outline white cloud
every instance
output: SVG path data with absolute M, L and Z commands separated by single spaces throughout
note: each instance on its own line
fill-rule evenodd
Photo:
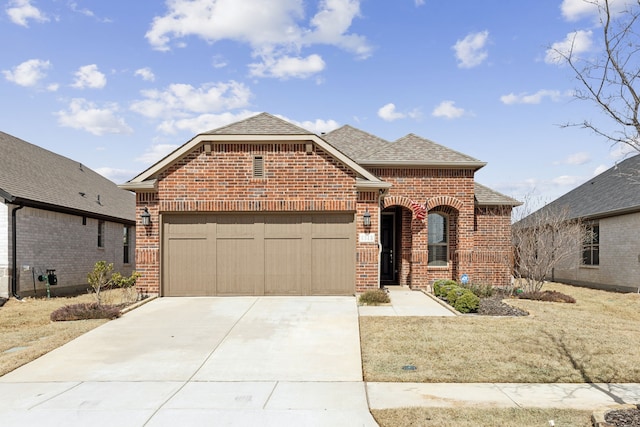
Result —
M 586 1 L 584 0 L 563 0 L 560 7 L 562 15 L 567 21 L 577 21 L 583 18 L 593 17 L 597 19 L 599 15 L 598 10 L 598 4 L 602 7 L 605 5 L 603 0 Z M 613 15 L 623 10 L 629 4 L 629 0 L 609 0 L 609 8 Z
M 146 164 L 152 164 L 156 162 L 164 157 L 176 149 L 179 145 L 171 144 L 157 144 L 152 146 L 148 149 L 140 156 L 135 159 L 137 161 Z
M 440 117 L 450 119 L 459 118 L 465 114 L 465 110 L 461 108 L 455 107 L 455 101 L 445 100 L 435 107 L 432 113 L 433 117 Z
M 580 184 L 584 183 L 584 177 L 578 176 L 563 175 L 552 179 L 551 183 L 558 186 L 567 187 L 575 187 Z
M 124 169 L 120 169 L 108 167 L 99 167 L 94 169 L 94 171 L 106 178 L 112 181 L 117 183 L 121 183 L 125 182 L 138 174 L 138 172 Z
M 453 47 L 458 63 L 458 68 L 472 68 L 481 64 L 488 56 L 488 54 L 485 47 L 488 40 L 489 32 L 486 30 L 481 32 L 468 34 L 464 39 L 457 41 Z
M 119 109 L 117 104 L 107 104 L 101 108 L 94 103 L 82 98 L 76 98 L 71 101 L 67 110 L 61 110 L 54 114 L 58 116 L 58 122 L 60 126 L 83 130 L 98 136 L 106 134 L 130 134 L 133 130 L 128 126 L 123 118 L 116 115 Z
M 604 172 L 610 168 L 609 166 L 605 165 L 600 165 L 596 167 L 593 173 L 593 176 L 596 176 Z
M 425 0 L 414 0 L 415 6 L 421 6 L 425 4 Z
M 567 34 L 565 40 L 553 43 L 551 48 L 547 49 L 545 57 L 545 62 L 549 64 L 564 64 L 564 57 L 566 57 L 570 54 L 574 56 L 578 56 L 581 54 L 590 50 L 592 46 L 592 31 L 579 30 Z
M 404 118 L 407 116 L 402 113 L 396 111 L 396 106 L 392 103 L 388 103 L 379 109 L 377 114 L 381 118 L 386 121 L 392 121 Z
M 274 58 L 269 56 L 265 58 L 262 63 L 249 64 L 250 71 L 250 75 L 256 77 L 273 77 L 282 79 L 286 79 L 291 77 L 300 78 L 306 78 L 312 75 L 323 71 L 325 67 L 325 63 L 319 55 L 313 54 L 305 58 L 284 56 L 278 58 Z
M 41 80 L 46 77 L 45 71 L 51 67 L 51 62 L 38 59 L 30 59 L 18 65 L 11 70 L 3 70 L 2 72 L 7 80 L 24 87 L 31 87 L 36 85 Z
M 160 128 L 163 132 L 174 132 L 180 129 L 190 129 L 194 126 L 191 121 L 197 120 L 197 115 L 204 114 L 214 114 L 222 111 L 248 107 L 252 92 L 244 84 L 233 81 L 223 83 L 207 83 L 198 88 L 185 84 L 172 84 L 164 90 L 145 90 L 140 92 L 145 99 L 136 101 L 131 106 L 131 110 L 151 119 L 165 119 Z
M 149 67 L 145 67 L 143 68 L 137 69 L 134 73 L 135 76 L 140 76 L 143 80 L 148 81 L 155 81 L 155 76 L 151 69 Z
M 304 22 L 305 12 L 303 0 L 272 0 L 268 2 L 256 2 L 252 0 L 174 0 L 169 2 L 166 15 L 155 17 L 145 36 L 154 49 L 165 51 L 179 43 L 178 39 L 194 36 L 201 38 L 210 43 L 226 39 L 250 45 L 254 56 L 262 59 L 262 64 L 251 64 L 253 74 L 262 77 L 280 77 L 284 74 L 299 77 L 307 77 L 324 68 L 324 63 L 318 55 L 310 55 L 303 59 L 299 55 L 301 48 L 319 44 L 331 45 L 353 53 L 360 58 L 368 57 L 372 50 L 365 37 L 347 32 L 353 21 L 360 13 L 360 0 L 323 0 L 319 2 L 318 11 L 308 22 Z M 271 71 L 277 65 L 285 69 Z M 291 66 L 296 72 L 286 72 Z
M 103 73 L 99 71 L 96 64 L 91 64 L 80 67 L 74 74 L 76 78 L 74 82 L 71 86 L 80 89 L 87 88 L 102 89 L 106 84 L 106 77 Z
M 554 90 L 546 90 L 544 89 L 532 94 L 525 93 L 527 92 L 517 94 L 511 93 L 500 97 L 501 102 L 507 105 L 520 104 L 538 104 L 542 102 L 544 98 L 548 98 L 555 102 L 560 100 L 562 96 L 561 92 Z
M 290 122 L 294 124 L 310 131 L 318 135 L 329 132 L 339 127 L 339 123 L 334 120 L 326 120 L 322 119 L 310 120 L 302 121 L 302 122 L 290 119 L 288 117 L 276 114 L 276 116 L 282 119 Z
M 637 150 L 629 144 L 621 143 L 616 143 L 612 148 L 609 154 L 612 159 L 619 160 L 629 157 L 634 154 L 637 154 Z
M 46 22 L 50 20 L 45 14 L 32 4 L 30 0 L 13 0 L 8 3 L 8 7 L 6 8 L 6 12 L 12 22 L 18 25 L 28 27 L 28 21 L 32 20 L 36 22 Z
M 579 152 L 571 155 L 565 160 L 565 163 L 571 165 L 582 165 L 590 161 L 591 157 L 589 153 L 585 152 Z

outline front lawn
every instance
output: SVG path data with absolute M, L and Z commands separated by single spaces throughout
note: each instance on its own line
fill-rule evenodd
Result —
M 508 383 L 515 382 L 547 383 L 564 382 L 640 382 L 640 294 L 620 294 L 552 283 L 545 285 L 544 290 L 555 290 L 574 297 L 578 301 L 574 304 L 545 302 L 526 300 L 509 300 L 509 303 L 530 313 L 527 317 L 492 317 L 471 315 L 450 317 L 360 317 L 362 356 L 365 382 L 443 382 L 447 383 L 488 382 Z M 415 366 L 416 370 L 402 370 L 407 365 Z

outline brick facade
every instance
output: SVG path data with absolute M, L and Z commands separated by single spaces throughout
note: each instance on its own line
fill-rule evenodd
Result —
M 98 219 L 26 207 L 17 211 L 17 254 L 18 282 L 17 290 L 19 295 L 33 295 L 34 283 L 38 294 L 43 295 L 46 284 L 37 280 L 37 275 L 45 273 L 47 269 L 55 269 L 59 284 L 52 288 L 52 294 L 63 294 L 75 289 L 81 289 L 87 286 L 87 274 L 93 270 L 95 262 L 103 260 L 114 264 L 114 270 L 124 275 L 130 275 L 135 267 L 134 249 L 135 245 L 135 228 L 130 225 L 130 263 L 124 264 L 123 238 L 124 224 L 104 221 L 104 247 L 98 248 L 97 244 L 98 234 Z M 9 292 L 12 261 L 11 256 L 11 211 L 14 206 L 9 204 L 4 216 L 7 226 L 2 229 L 8 243 L 1 246 L 8 251 L 7 260 L 6 279 L 3 283 L 2 292 Z M 6 241 L 3 236 L 0 241 Z

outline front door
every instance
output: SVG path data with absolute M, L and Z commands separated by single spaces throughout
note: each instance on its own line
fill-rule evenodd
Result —
M 395 284 L 395 260 L 396 256 L 395 252 L 395 213 L 382 213 L 381 232 L 380 234 L 382 247 L 380 273 L 380 279 L 383 284 Z

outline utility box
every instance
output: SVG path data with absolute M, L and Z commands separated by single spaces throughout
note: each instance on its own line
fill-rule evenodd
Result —
M 48 269 L 46 270 L 47 276 L 47 278 L 49 285 L 53 285 L 52 286 L 57 284 L 57 277 L 55 273 L 56 270 L 54 269 Z

